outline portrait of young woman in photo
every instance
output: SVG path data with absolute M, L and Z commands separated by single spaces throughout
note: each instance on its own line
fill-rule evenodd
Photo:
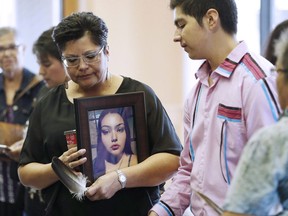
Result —
M 99 117 L 97 131 L 98 136 L 97 140 L 97 157 L 93 160 L 94 177 L 95 179 L 100 176 L 106 173 L 119 169 L 137 164 L 137 156 L 133 152 L 131 146 L 131 141 L 130 128 L 127 119 L 124 112 L 123 113 L 123 108 L 116 108 L 112 109 L 107 109 L 102 111 Z

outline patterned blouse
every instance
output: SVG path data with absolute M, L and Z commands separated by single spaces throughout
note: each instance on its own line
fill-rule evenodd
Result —
M 251 139 L 245 148 L 236 171 L 236 174 L 233 180 L 224 205 L 224 209 L 230 211 L 245 214 L 249 214 L 259 216 L 269 215 L 272 209 L 280 203 L 284 210 L 278 215 L 288 215 L 288 115 L 284 115 L 277 123 L 259 130 Z

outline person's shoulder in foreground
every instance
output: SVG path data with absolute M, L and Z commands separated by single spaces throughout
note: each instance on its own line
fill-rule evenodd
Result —
M 226 211 L 233 212 L 238 212 L 244 214 L 261 216 L 266 215 L 278 205 L 280 199 L 286 209 L 288 209 L 287 195 L 288 189 L 286 182 L 288 178 L 288 141 L 288 126 L 288 117 L 283 117 L 278 123 L 261 129 L 252 136 L 244 150 L 231 186 L 228 191 L 226 202 L 223 207 Z M 280 194 L 277 193 L 278 190 Z

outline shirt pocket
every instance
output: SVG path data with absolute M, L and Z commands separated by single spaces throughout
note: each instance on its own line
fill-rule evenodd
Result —
M 218 144 L 221 145 L 226 145 L 230 150 L 238 152 L 239 148 L 242 149 L 243 145 L 243 140 L 244 140 L 246 136 L 245 135 L 244 125 L 242 115 L 242 108 L 240 107 L 234 107 L 225 105 L 220 103 L 218 106 L 217 115 L 218 134 L 217 136 Z

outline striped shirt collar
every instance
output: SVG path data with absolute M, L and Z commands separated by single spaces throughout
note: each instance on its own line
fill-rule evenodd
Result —
M 222 76 L 228 78 L 230 77 L 235 69 L 238 65 L 238 64 L 244 56 L 247 52 L 248 54 L 248 49 L 247 44 L 243 41 L 241 41 L 232 51 L 222 63 L 218 66 L 214 72 L 217 73 Z M 207 71 L 211 71 L 208 61 L 204 61 L 204 62 L 199 68 L 196 74 L 195 73 L 196 78 L 203 79 L 207 78 Z

